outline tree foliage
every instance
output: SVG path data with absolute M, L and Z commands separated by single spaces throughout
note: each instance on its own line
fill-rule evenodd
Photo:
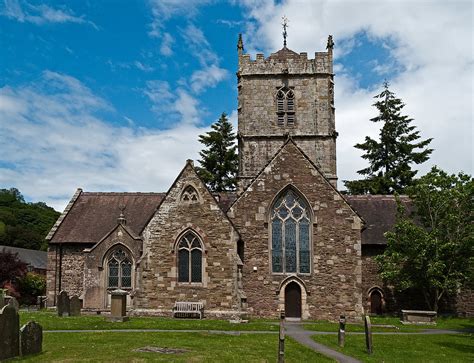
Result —
M 36 203 L 27 203 L 19 191 L 14 188 L 9 189 L 0 189 L 0 245 L 4 245 L 30 249 L 46 250 L 47 246 L 45 239 L 46 235 L 57 219 L 60 214 L 52 208 L 42 202 Z
M 16 282 L 20 279 L 26 274 L 27 270 L 27 264 L 21 261 L 16 253 L 15 254 L 8 251 L 4 248 L 5 249 L 0 250 L 0 287 L 3 287 L 7 284 Z
M 379 135 L 378 141 L 368 136 L 365 137 L 365 142 L 356 144 L 355 148 L 364 151 L 363 158 L 369 162 L 369 166 L 357 172 L 366 178 L 352 181 L 343 181 L 350 194 L 391 194 L 404 192 L 405 188 L 411 185 L 417 172 L 411 168 L 412 164 L 420 164 L 426 161 L 433 150 L 426 147 L 433 139 L 420 140 L 419 132 L 411 123 L 413 119 L 401 114 L 404 104 L 401 99 L 397 98 L 394 93 L 389 90 L 389 84 L 385 81 L 383 91 L 374 97 L 377 101 L 373 104 L 380 113 L 369 121 L 383 123 Z
M 46 280 L 45 276 L 32 272 L 28 272 L 19 281 L 19 286 L 21 295 L 20 302 L 23 304 L 31 305 L 36 304 L 36 297 L 46 294 Z
M 473 219 L 474 183 L 472 177 L 463 173 L 456 175 L 450 175 L 435 167 L 407 190 L 413 204 L 413 211 L 410 216 L 399 202 L 399 212 L 394 230 L 386 233 L 387 247 L 384 253 L 376 258 L 380 268 L 382 278 L 401 291 L 412 288 L 422 291 L 428 309 L 437 311 L 440 299 L 444 296 L 453 294 L 464 285 L 473 286 L 474 242 L 474 223 Z
M 199 162 L 201 167 L 197 168 L 198 174 L 207 185 L 211 191 L 216 192 L 235 190 L 236 186 L 236 179 L 238 168 L 238 157 L 236 151 L 235 136 L 232 125 L 228 120 L 226 114 L 223 112 L 218 121 L 211 126 L 212 130 L 205 134 L 199 136 L 199 141 L 206 147 L 200 153 L 201 159 Z

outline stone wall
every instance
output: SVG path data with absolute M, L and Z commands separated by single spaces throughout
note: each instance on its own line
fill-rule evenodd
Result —
M 154 216 L 144 231 L 144 256 L 138 268 L 140 286 L 137 292 L 136 307 L 143 313 L 150 313 L 170 316 L 175 301 L 199 301 L 204 303 L 205 313 L 208 316 L 234 315 L 240 313 L 240 303 L 238 295 L 237 246 L 238 234 L 207 189 L 197 176 L 193 168 L 192 163 L 188 161 L 187 165 L 173 185 Z M 190 283 L 178 282 L 177 265 L 177 251 L 176 244 L 187 231 L 193 231 L 200 239 L 204 247 L 203 256 L 202 283 Z M 182 201 L 183 191 L 191 185 L 197 192 L 198 198 L 197 202 Z
M 332 69 L 332 52 L 315 54 L 315 59 L 308 59 L 307 53 L 280 58 L 271 56 L 267 58 L 257 54 L 257 60 L 251 60 L 248 55 L 239 55 L 238 86 L 238 129 L 239 133 L 240 175 L 243 187 L 247 185 L 250 177 L 255 176 L 286 141 L 286 134 L 293 135 L 296 143 L 308 156 L 311 160 L 319 165 L 329 179 L 336 181 L 336 153 L 335 146 L 336 140 L 334 110 L 334 87 Z M 294 90 L 295 98 L 295 124 L 290 126 L 277 125 L 276 102 L 276 92 L 283 86 Z
M 243 270 L 243 284 L 247 299 L 250 315 L 276 317 L 279 310 L 284 308 L 284 295 L 282 289 L 288 281 L 296 281 L 302 288 L 303 307 L 302 318 L 335 320 L 343 313 L 350 319 L 358 319 L 362 313 L 361 240 L 361 221 L 339 194 L 294 145 L 291 140 L 240 197 L 231 208 L 228 213 L 239 231 L 245 244 L 245 258 Z M 271 260 L 269 225 L 269 212 L 272 202 L 279 192 L 290 185 L 306 198 L 313 210 L 312 243 L 312 267 L 310 275 L 298 274 L 272 274 L 271 269 Z

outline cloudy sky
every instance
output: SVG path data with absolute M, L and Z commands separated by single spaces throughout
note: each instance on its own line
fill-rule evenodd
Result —
M 252 54 L 262 52 L 268 55 L 282 47 L 281 18 L 285 14 L 290 20 L 288 46 L 298 52 L 324 51 L 328 34 L 332 34 L 335 41 L 336 125 L 338 132 L 338 180 L 353 179 L 365 165 L 354 145 L 368 135 L 377 136 L 379 126 L 368 121 L 375 113 L 372 97 L 379 92 L 384 79 L 390 81 L 392 90 L 406 103 L 405 112 L 412 117 L 423 138 L 434 137 L 431 147 L 435 149 L 430 160 L 419 168 L 421 175 L 434 165 L 451 172 L 463 171 L 473 174 L 473 6 L 471 1 L 318 1 L 314 0 L 262 1 L 162 0 L 138 1 L 41 1 L 5 0 L 0 7 L 0 188 L 16 187 L 31 201 L 43 201 L 61 211 L 77 187 L 90 191 L 166 191 L 188 158 L 197 160 L 200 146 L 196 139 L 225 111 L 236 124 L 236 44 L 239 32 L 243 34 L 246 51 Z

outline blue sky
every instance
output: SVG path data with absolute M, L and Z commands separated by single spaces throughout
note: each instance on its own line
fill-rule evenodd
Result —
M 271 53 L 282 47 L 281 16 L 286 15 L 290 20 L 288 46 L 298 52 L 324 51 L 328 34 L 333 34 L 336 42 L 336 126 L 341 136 L 338 140 L 338 167 L 340 180 L 356 178 L 356 171 L 366 166 L 353 146 L 367 134 L 376 136 L 378 128 L 367 121 L 373 115 L 372 98 L 379 90 L 384 79 L 390 81 L 394 90 L 407 104 L 407 113 L 412 116 L 423 137 L 434 137 L 435 152 L 430 162 L 420 169 L 421 174 L 435 164 L 451 172 L 463 170 L 472 174 L 472 42 L 472 2 L 460 1 L 447 4 L 440 1 L 401 2 L 303 1 L 191 1 L 169 0 L 141 1 L 35 1 L 5 0 L 0 6 L 0 188 L 17 187 L 30 201 L 43 200 L 61 210 L 77 186 L 88 190 L 165 191 L 189 157 L 197 160 L 200 146 L 196 139 L 225 111 L 236 122 L 236 78 L 237 62 L 236 45 L 238 34 L 243 33 L 245 49 L 254 56 L 256 52 Z

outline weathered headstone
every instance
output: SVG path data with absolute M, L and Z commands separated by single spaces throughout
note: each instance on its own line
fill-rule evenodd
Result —
M 126 302 L 128 293 L 125 290 L 118 289 L 111 292 L 111 315 L 109 320 L 117 322 L 122 322 L 130 320 L 126 315 Z
M 37 296 L 37 303 L 38 309 L 44 309 L 46 306 L 46 296 Z
M 10 305 L 15 308 L 16 312 L 18 313 L 20 305 L 19 304 L 16 298 L 12 296 L 6 296 L 6 301 L 8 305 Z
M 22 356 L 39 353 L 42 351 L 43 330 L 40 324 L 33 321 L 31 321 L 26 324 L 20 329 L 20 352 Z
M 285 320 L 285 312 L 281 310 L 280 315 L 280 320 L 279 341 L 278 362 L 279 363 L 284 363 L 285 358 L 285 328 L 284 324 Z
M 69 316 L 70 314 L 70 300 L 66 291 L 61 291 L 57 299 L 57 308 L 58 316 Z
M 79 298 L 79 297 L 75 295 L 70 300 L 70 316 L 80 316 L 81 314 L 82 302 Z
M 5 305 L 0 311 L 0 361 L 8 358 L 15 357 L 19 355 L 19 317 L 18 313 L 14 307 L 10 305 Z
M 370 317 L 367 315 L 365 315 L 365 329 L 366 345 L 367 351 L 369 355 L 373 353 L 372 339 L 371 324 Z
M 344 347 L 345 341 L 345 328 L 346 320 L 344 315 L 340 315 L 339 323 L 340 323 L 339 327 L 338 336 L 338 344 L 340 347 Z
M 5 297 L 7 293 L 8 290 L 6 289 L 1 289 L 0 287 L 0 309 L 4 307 L 2 306 L 5 306 L 6 302 L 5 301 Z

